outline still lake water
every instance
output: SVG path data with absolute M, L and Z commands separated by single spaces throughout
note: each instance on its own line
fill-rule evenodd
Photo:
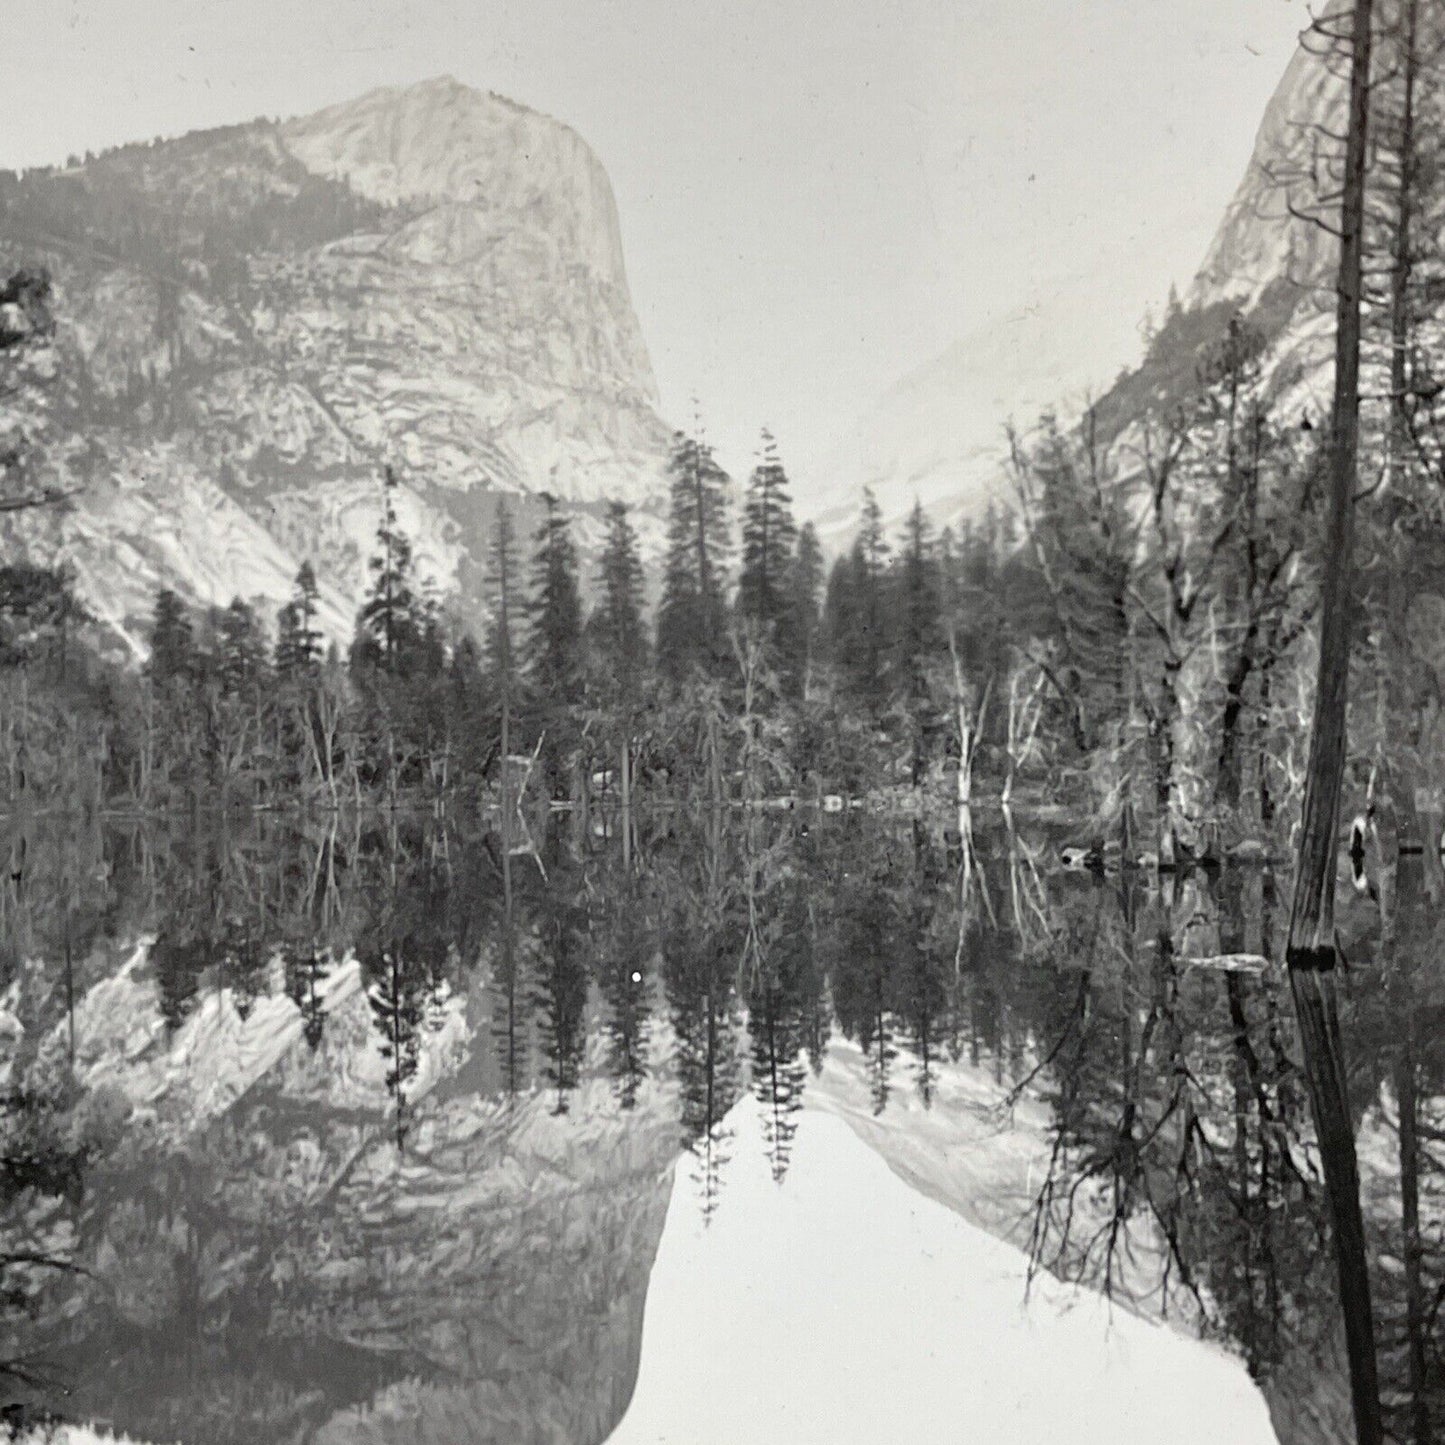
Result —
M 504 856 L 498 837 L 424 817 L 342 823 L 222 820 L 169 830 L 17 831 L 0 895 L 0 1057 L 6 1073 L 0 1388 L 14 1418 L 53 1415 L 152 1442 L 679 1442 L 875 1440 L 931 1431 L 940 1439 L 1297 1442 L 1350 1438 L 1334 1269 L 1286 983 L 1278 970 L 1226 970 L 1197 961 L 1224 952 L 1278 955 L 1286 907 L 1267 871 L 1194 875 L 1152 890 L 1058 870 L 1051 841 L 988 828 L 967 852 L 949 826 L 791 815 L 642 819 L 628 854 L 594 822 L 558 818 L 533 851 Z M 1385 1399 L 1394 1439 L 1426 1439 L 1441 1422 L 1443 1000 L 1436 918 L 1405 875 L 1394 964 L 1380 967 L 1368 909 L 1345 917 L 1351 959 L 1346 1020 Z M 1417 1199 L 1421 1246 L 1405 1244 Z

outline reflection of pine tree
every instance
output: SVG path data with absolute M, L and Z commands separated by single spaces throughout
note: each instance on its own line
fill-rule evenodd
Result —
M 512 1100 L 528 1086 L 530 1061 L 530 1022 L 527 1009 L 527 959 L 519 940 L 517 921 L 509 909 L 504 912 L 500 928 L 499 957 L 490 981 L 493 1046 L 499 1063 L 503 1092 Z
M 703 906 L 686 890 L 678 899 L 679 914 L 671 923 L 666 941 L 664 979 L 675 1038 L 684 1144 L 697 1160 L 704 1218 L 709 1220 L 716 1207 L 729 1136 L 722 1123 L 740 1093 L 735 987 L 735 928 L 727 928 L 715 890 Z
M 319 1046 L 324 1033 L 326 1011 L 320 991 L 329 973 L 329 963 L 313 945 L 308 947 L 288 944 L 283 954 L 287 995 L 297 1007 L 303 1022 L 303 1038 L 313 1051 Z
M 381 1040 L 378 1050 L 388 1063 L 386 1085 L 394 1100 L 397 1148 L 404 1146 L 408 1123 L 406 1088 L 419 1067 L 421 1030 L 426 1019 L 428 992 L 424 975 L 404 956 L 402 939 L 377 937 L 367 940 L 357 949 L 368 999 Z
M 608 1039 L 607 1067 L 616 1084 L 616 1093 L 624 1109 L 634 1108 L 641 1083 L 647 1074 L 650 1033 L 649 943 L 637 896 L 629 889 L 611 910 L 599 955 L 599 988 L 606 1005 L 605 1031 Z
M 920 823 L 913 824 L 911 849 L 889 878 L 891 926 L 894 945 L 894 1011 L 903 1024 L 908 1045 L 916 1060 L 916 1083 L 925 1107 L 932 1103 L 936 1066 L 950 1034 L 952 993 L 949 986 L 955 966 L 952 953 L 941 945 L 932 925 L 940 900 L 949 897 L 937 858 L 928 845 Z
M 893 1042 L 890 1016 L 886 1008 L 885 981 L 876 974 L 869 981 L 873 986 L 869 995 L 870 1008 L 865 1017 L 859 1040 L 866 1057 L 871 1099 L 875 1116 L 885 1112 L 891 1091 L 891 1067 L 898 1054 Z
M 267 946 L 262 931 L 243 920 L 230 917 L 225 924 L 221 942 L 220 959 L 224 981 L 230 985 L 232 1004 L 241 1020 L 248 1019 L 264 985 L 264 976 L 267 959 Z
M 190 1012 L 199 988 L 200 975 L 209 962 L 210 948 L 203 939 L 163 928 L 157 935 L 150 951 L 150 961 L 157 980 L 160 1012 L 168 1030 L 173 1032 L 181 1026 Z
M 899 1013 L 904 1021 L 908 1043 L 916 1061 L 916 1084 L 925 1106 L 931 1105 L 938 1059 L 943 1050 L 942 1037 L 946 1028 L 946 991 L 937 969 L 938 960 L 913 942 L 904 948 L 904 963 L 899 976 Z
M 783 930 L 783 945 L 787 950 L 797 981 L 796 987 L 800 1004 L 803 1046 L 814 1075 L 821 1074 L 831 1028 L 832 1002 L 825 961 L 818 952 L 819 931 L 812 901 L 812 892 L 806 876 L 799 876 L 785 911 Z
M 568 1112 L 570 1094 L 577 1087 L 585 1044 L 585 1019 L 589 989 L 589 980 L 578 938 L 573 910 L 563 907 L 549 908 L 541 932 L 541 953 L 532 998 L 539 1017 L 547 1066 L 544 1076 L 556 1091 L 555 1114 Z
M 838 1022 L 845 1036 L 855 1039 L 865 1057 L 874 1113 L 883 1113 L 891 1092 L 891 1067 L 896 1055 L 892 1033 L 890 981 L 892 950 L 887 892 L 881 870 L 883 860 L 867 839 L 853 856 L 857 840 L 849 839 L 842 854 L 840 871 L 847 880 L 847 887 L 838 890 L 839 910 L 833 925 L 837 942 L 832 973 L 832 991 Z
M 788 968 L 788 956 L 780 949 L 775 967 L 766 968 L 757 978 L 748 998 L 748 1029 L 750 1037 L 753 1090 L 762 1107 L 764 1141 L 774 1180 L 780 1183 L 786 1175 L 806 1078 L 806 1068 L 802 1060 L 805 1026 L 806 1001 L 799 995 L 797 972 Z

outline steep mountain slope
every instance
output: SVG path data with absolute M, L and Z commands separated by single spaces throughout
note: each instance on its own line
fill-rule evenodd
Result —
M 1139 340 L 1137 319 L 1112 315 L 1097 291 L 1054 295 L 958 342 L 893 387 L 859 422 L 853 433 L 818 470 L 814 487 L 799 486 L 799 503 L 813 517 L 826 544 L 845 546 L 856 524 L 862 487 L 872 486 L 890 521 L 900 520 L 917 498 L 940 527 L 981 516 L 991 501 L 1007 501 L 1003 473 L 1007 460 L 1006 428 L 1011 421 L 1027 428 L 1051 406 L 1066 414 L 1090 386 L 1101 382 L 1094 369 L 1101 329 L 1108 335 L 1121 363 L 1136 359 Z
M 47 432 L 42 465 L 84 491 L 68 516 L 25 519 L 11 529 L 39 559 L 72 563 L 87 603 L 132 636 L 157 584 L 175 585 L 200 602 L 285 595 L 300 559 L 317 564 L 331 631 L 349 626 L 378 514 L 380 465 L 395 463 L 403 480 L 402 521 L 413 533 L 422 570 L 469 615 L 478 611 L 495 495 L 515 497 L 524 528 L 547 490 L 594 514 L 613 495 L 655 512 L 669 431 L 658 417 L 650 361 L 632 310 L 611 189 L 601 166 L 576 133 L 549 118 L 446 78 L 368 95 L 300 120 L 249 124 L 115 151 L 60 170 L 0 175 L 0 266 L 47 265 L 55 275 L 59 328 L 53 380 L 28 394 L 32 420 Z
M 1137 316 L 1123 314 L 1109 282 L 1080 276 L 1074 286 L 955 344 L 888 392 L 819 472 L 833 486 L 802 495 L 826 539 L 841 547 L 853 535 L 861 487 L 872 486 L 890 519 L 901 518 L 917 496 L 939 526 L 977 518 L 992 501 L 1007 505 L 1005 426 L 1011 421 L 1027 429 L 1048 409 L 1068 419 L 1090 398 L 1122 428 L 1147 404 L 1194 376 L 1198 360 L 1188 348 L 1207 338 L 1201 317 L 1218 331 L 1233 309 L 1245 311 L 1298 381 L 1300 405 L 1318 414 L 1329 356 L 1334 240 L 1328 229 L 1309 217 L 1318 189 L 1331 187 L 1328 131 L 1338 131 L 1345 92 L 1340 68 L 1327 62 L 1316 46 L 1295 51 L 1266 109 L 1248 166 L 1182 303 L 1183 323 L 1156 298 L 1157 334 L 1144 342 Z M 1099 355 L 1114 357 L 1113 373 L 1100 374 Z
M 1347 91 L 1342 71 L 1325 64 L 1315 49 L 1303 46 L 1294 54 L 1262 118 L 1249 164 L 1208 251 L 1190 293 L 1190 302 L 1202 306 L 1225 300 L 1257 305 L 1270 285 L 1287 276 L 1305 287 L 1324 281 L 1337 255 L 1333 235 L 1305 215 L 1312 194 L 1311 166 L 1321 143 L 1319 125 L 1339 133 Z

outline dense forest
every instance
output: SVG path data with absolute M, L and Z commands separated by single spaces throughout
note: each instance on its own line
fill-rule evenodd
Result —
M 1121 428 L 1111 393 L 1076 428 L 1050 418 L 1014 439 L 1010 492 L 978 522 L 938 533 L 917 505 L 895 536 L 868 495 L 853 544 L 829 565 L 810 526 L 795 522 L 783 463 L 767 435 L 741 496 L 700 437 L 679 434 L 673 446 L 668 544 L 657 579 L 646 576 L 626 506 L 611 506 L 601 555 L 584 570 L 565 509 L 551 501 L 534 537 L 516 537 L 504 498 L 498 502 L 485 624 L 456 618 L 418 579 L 390 500 L 397 474 L 384 472 L 369 590 L 344 652 L 318 631 L 315 576 L 303 566 L 292 598 L 270 619 L 246 599 L 200 611 L 169 591 L 156 596 L 148 657 L 140 673 L 101 660 L 64 574 L 15 562 L 0 571 L 0 797 L 9 809 L 158 810 L 214 804 L 249 807 L 496 802 L 505 768 L 532 802 L 582 802 L 629 788 L 655 802 L 867 797 L 897 808 L 984 800 L 1070 809 L 1086 846 L 1169 864 L 1247 843 L 1277 847 L 1296 815 L 1304 768 L 1301 701 L 1318 596 L 1321 444 L 1251 322 L 1217 307 L 1205 315 L 1174 304 L 1157 327 L 1146 364 L 1170 383 L 1146 413 Z M 1361 509 L 1365 550 L 1354 740 L 1361 789 L 1383 789 L 1388 716 L 1389 525 L 1404 501 L 1397 492 L 1390 508 Z M 1423 554 L 1434 526 L 1423 508 L 1409 514 Z

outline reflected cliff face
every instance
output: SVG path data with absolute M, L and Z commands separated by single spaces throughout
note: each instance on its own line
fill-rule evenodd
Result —
M 1284 978 L 1272 968 L 1220 967 L 1220 955 L 1274 955 L 1284 911 L 1265 872 L 1179 878 L 1152 892 L 1054 870 L 1045 840 L 979 832 L 966 852 L 956 830 L 843 817 L 683 818 L 643 822 L 627 865 L 605 822 L 568 820 L 533 853 L 505 856 L 497 839 L 428 819 L 196 825 L 184 833 L 32 831 L 12 837 L 0 898 L 0 1058 L 3 1062 L 3 1394 L 16 1416 L 93 1420 L 145 1441 L 603 1441 L 623 1421 L 637 1383 L 650 1276 L 667 1221 L 667 1300 L 687 1299 L 691 1239 L 731 1239 L 730 1270 L 769 1269 L 764 1225 L 728 1232 L 729 1213 L 812 1197 L 882 1161 L 898 1188 L 1013 1246 L 1019 1292 L 1076 1283 L 1234 1349 L 1263 1389 L 1281 1440 L 1347 1438 L 1349 1421 L 1323 1195 Z M 1438 1319 L 1445 1069 L 1435 917 L 1420 879 L 1401 873 L 1398 924 L 1385 950 L 1359 925 L 1346 1027 L 1386 1386 L 1398 1439 L 1427 1440 L 1445 1411 Z M 809 1305 L 834 1329 L 857 1289 Z M 918 1383 L 926 1397 L 932 1350 L 919 1350 Z

